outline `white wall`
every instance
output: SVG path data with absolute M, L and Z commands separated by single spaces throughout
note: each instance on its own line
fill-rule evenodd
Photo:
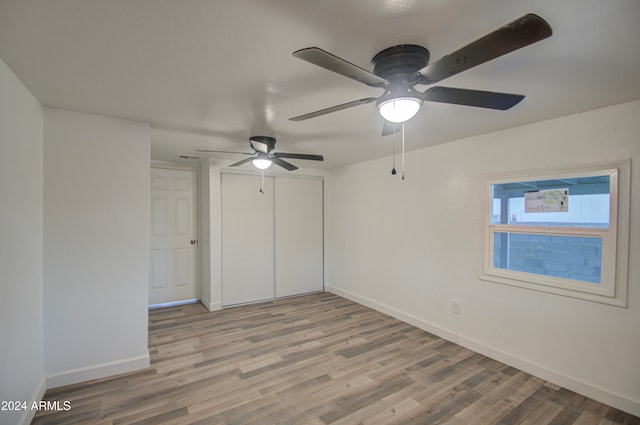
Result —
M 141 123 L 55 109 L 44 108 L 44 270 L 45 368 L 49 388 L 148 366 L 147 325 L 149 247 L 149 125 Z
M 210 311 L 222 309 L 221 282 L 221 215 L 220 166 L 217 159 L 203 158 L 200 165 L 200 221 L 202 225 L 199 230 L 201 259 L 201 288 L 200 293 L 202 302 Z
M 0 400 L 25 401 L 30 405 L 33 400 L 39 400 L 46 389 L 43 362 L 43 296 L 42 231 L 43 209 L 42 199 L 43 127 L 43 113 L 40 104 L 36 99 L 5 64 L 0 59 L 0 342 Z M 28 423 L 34 412 L 18 411 L 0 411 L 0 424 Z
M 210 162 L 209 158 L 202 158 L 200 165 L 198 189 L 199 207 L 198 222 L 198 246 L 200 257 L 199 261 L 200 267 L 199 281 L 200 285 L 199 289 L 200 293 L 199 299 L 210 311 L 214 309 L 211 304 L 211 216 L 210 175 Z M 220 308 L 219 305 L 216 309 Z
M 390 175 L 391 158 L 379 159 L 334 170 L 327 180 L 328 285 L 332 291 L 370 305 L 445 337 L 586 395 L 640 416 L 640 268 L 640 229 L 638 225 L 640 174 L 640 100 L 629 103 L 436 146 L 408 153 L 406 159 L 406 182 Z M 632 158 L 632 184 L 630 268 L 628 309 L 622 308 L 482 281 L 478 278 L 482 258 L 483 220 L 483 175 L 509 171 L 594 164 Z M 462 314 L 458 316 L 451 312 L 451 300 L 462 301 Z

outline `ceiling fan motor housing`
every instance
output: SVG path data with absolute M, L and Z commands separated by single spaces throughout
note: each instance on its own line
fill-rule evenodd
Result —
M 258 152 L 267 153 L 271 152 L 274 149 L 276 141 L 275 138 L 266 136 L 250 136 L 250 142 L 253 149 Z
M 426 66 L 429 62 L 430 54 L 428 50 L 421 46 L 408 44 L 406 45 L 399 45 L 384 49 L 375 55 L 371 61 L 373 73 L 387 80 L 392 84 L 399 80 L 411 84 L 416 84 L 414 76 L 415 72 Z
M 383 50 L 376 54 L 371 61 L 373 73 L 383 78 L 388 82 L 385 87 L 386 91 L 376 102 L 377 107 L 379 108 L 390 100 L 407 98 L 418 104 L 418 109 L 422 102 L 422 94 L 418 92 L 415 88 L 417 81 L 415 75 L 417 71 L 425 67 L 429 63 L 430 54 L 428 50 L 421 46 L 407 44 L 409 45 L 398 45 Z M 394 122 L 399 122 L 390 118 L 384 117 Z

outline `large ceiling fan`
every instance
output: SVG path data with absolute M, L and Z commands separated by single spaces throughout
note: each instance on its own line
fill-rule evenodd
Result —
M 383 50 L 376 54 L 371 61 L 373 73 L 317 47 L 305 48 L 294 52 L 293 56 L 357 81 L 372 87 L 385 89 L 380 97 L 368 97 L 291 118 L 292 121 L 301 121 L 357 106 L 374 102 L 385 121 L 382 136 L 393 133 L 397 130 L 396 124 L 406 121 L 417 113 L 424 101 L 448 103 L 500 110 L 507 110 L 521 101 L 524 95 L 438 86 L 430 88 L 423 92 L 416 90 L 415 85 L 431 85 L 476 66 L 549 37 L 553 33 L 550 25 L 542 18 L 534 14 L 527 14 L 511 22 L 454 52 L 429 64 L 430 53 L 426 48 L 416 45 L 398 45 Z
M 294 153 L 272 152 L 275 147 L 276 139 L 272 137 L 264 136 L 252 136 L 250 139 L 250 145 L 254 152 L 249 153 L 245 152 L 210 150 L 196 150 L 199 152 L 228 153 L 249 155 L 249 157 L 229 165 L 231 167 L 239 166 L 251 161 L 256 168 L 263 170 L 269 168 L 272 163 L 291 171 L 298 169 L 298 167 L 282 159 L 284 158 L 320 161 L 324 161 L 323 155 Z

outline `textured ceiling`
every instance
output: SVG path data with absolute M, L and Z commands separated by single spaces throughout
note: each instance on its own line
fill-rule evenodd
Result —
M 44 105 L 148 122 L 152 125 L 152 159 L 176 161 L 178 153 L 194 154 L 196 148 L 249 151 L 249 135 L 276 136 L 278 151 L 324 154 L 326 161 L 322 164 L 294 160 L 299 166 L 333 167 L 391 154 L 393 137 L 380 137 L 382 121 L 372 103 L 307 121 L 291 123 L 290 117 L 364 97 L 378 96 L 381 92 L 292 57 L 291 52 L 304 47 L 318 46 L 366 69 L 376 52 L 397 44 L 418 44 L 429 48 L 433 61 L 526 13 L 535 13 L 546 19 L 555 31 L 552 37 L 445 80 L 447 86 L 526 94 L 522 103 L 505 112 L 426 102 L 417 116 L 406 124 L 406 146 L 410 150 L 640 98 L 640 3 L 636 0 L 511 0 L 352 0 L 302 1 L 284 0 L 172 1 L 150 0 L 0 0 L 0 56 Z M 238 156 L 220 155 L 224 160 L 233 161 Z

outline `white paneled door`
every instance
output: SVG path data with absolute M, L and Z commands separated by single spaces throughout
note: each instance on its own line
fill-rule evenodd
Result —
M 196 212 L 195 171 L 151 168 L 151 195 L 150 202 L 151 220 L 151 236 L 149 305 L 197 299 L 195 278 L 196 274 Z

